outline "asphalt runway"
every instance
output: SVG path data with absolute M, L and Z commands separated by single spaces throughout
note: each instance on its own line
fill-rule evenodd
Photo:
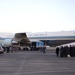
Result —
M 56 57 L 55 50 L 53 49 L 51 50 L 47 50 L 45 54 L 40 52 L 41 51 L 20 51 L 12 53 L 8 53 L 0 54 L 0 75 L 75 75 L 75 57 L 66 58 Z

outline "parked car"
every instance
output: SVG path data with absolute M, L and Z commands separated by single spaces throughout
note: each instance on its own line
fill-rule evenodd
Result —
M 4 48 L 3 50 L 2 46 L 0 46 L 0 54 L 3 54 L 4 52 Z

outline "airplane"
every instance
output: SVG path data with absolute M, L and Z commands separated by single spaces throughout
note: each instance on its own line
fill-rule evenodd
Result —
M 71 42 L 73 43 L 63 44 L 57 47 L 61 47 L 64 46 L 62 47 L 66 46 L 70 47 L 71 46 L 75 46 L 75 42 Z
M 44 42 L 45 45 L 54 46 L 58 46 L 64 44 L 75 42 L 75 31 L 61 31 L 57 32 L 46 32 L 32 33 L 27 33 L 27 37 L 31 40 L 29 41 L 34 40 L 38 40 Z
M 26 32 L 26 37 L 27 35 L 26 39 L 26 40 L 21 40 L 23 41 L 26 41 L 27 40 L 29 42 L 28 44 L 30 45 L 31 42 L 36 42 L 40 41 L 44 42 L 44 45 L 54 46 L 58 46 L 64 44 L 75 42 L 75 30 L 71 31 L 66 31 L 52 32 L 39 32 L 35 33 L 37 32 L 34 33 L 30 32 Z M 21 39 L 17 39 L 15 38 L 11 41 L 14 42 L 15 39 L 17 41 Z M 22 37 L 22 39 L 23 39 L 23 38 Z M 20 43 L 21 43 L 21 42 L 20 41 Z M 27 44 L 28 43 L 26 43 L 26 44 Z
M 11 47 L 9 46 L 21 48 L 23 47 L 23 48 L 27 46 L 30 46 L 31 43 L 26 34 L 27 33 L 15 33 L 14 37 L 12 38 L 7 38 L 2 41 L 2 46 L 5 47 Z

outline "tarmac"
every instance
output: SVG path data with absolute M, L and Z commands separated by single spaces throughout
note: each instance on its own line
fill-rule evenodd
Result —
M 62 57 L 57 57 L 55 53 L 55 49 L 51 48 L 53 49 L 47 50 L 46 49 L 46 53 L 42 53 L 39 51 L 19 51 L 12 53 L 8 53 L 0 54 L 0 75 L 75 75 L 75 57 L 69 57 L 63 58 L 65 57 L 60 58 Z

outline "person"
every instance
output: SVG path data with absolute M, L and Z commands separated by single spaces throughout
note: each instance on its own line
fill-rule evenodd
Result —
M 46 48 L 44 45 L 42 51 L 43 49 L 43 53 L 47 52 L 46 51 L 45 52 Z
M 74 45 L 70 45 L 70 55 L 71 57 L 75 57 L 75 46 Z
M 60 48 L 60 57 L 64 57 L 64 47 L 62 45 Z
M 42 47 L 43 46 L 39 47 L 40 52 L 42 52 Z
M 57 56 L 58 58 L 59 54 L 59 48 L 57 46 L 55 54 L 56 52 Z
M 10 47 L 6 47 L 7 49 L 7 53 L 11 52 L 10 51 Z

